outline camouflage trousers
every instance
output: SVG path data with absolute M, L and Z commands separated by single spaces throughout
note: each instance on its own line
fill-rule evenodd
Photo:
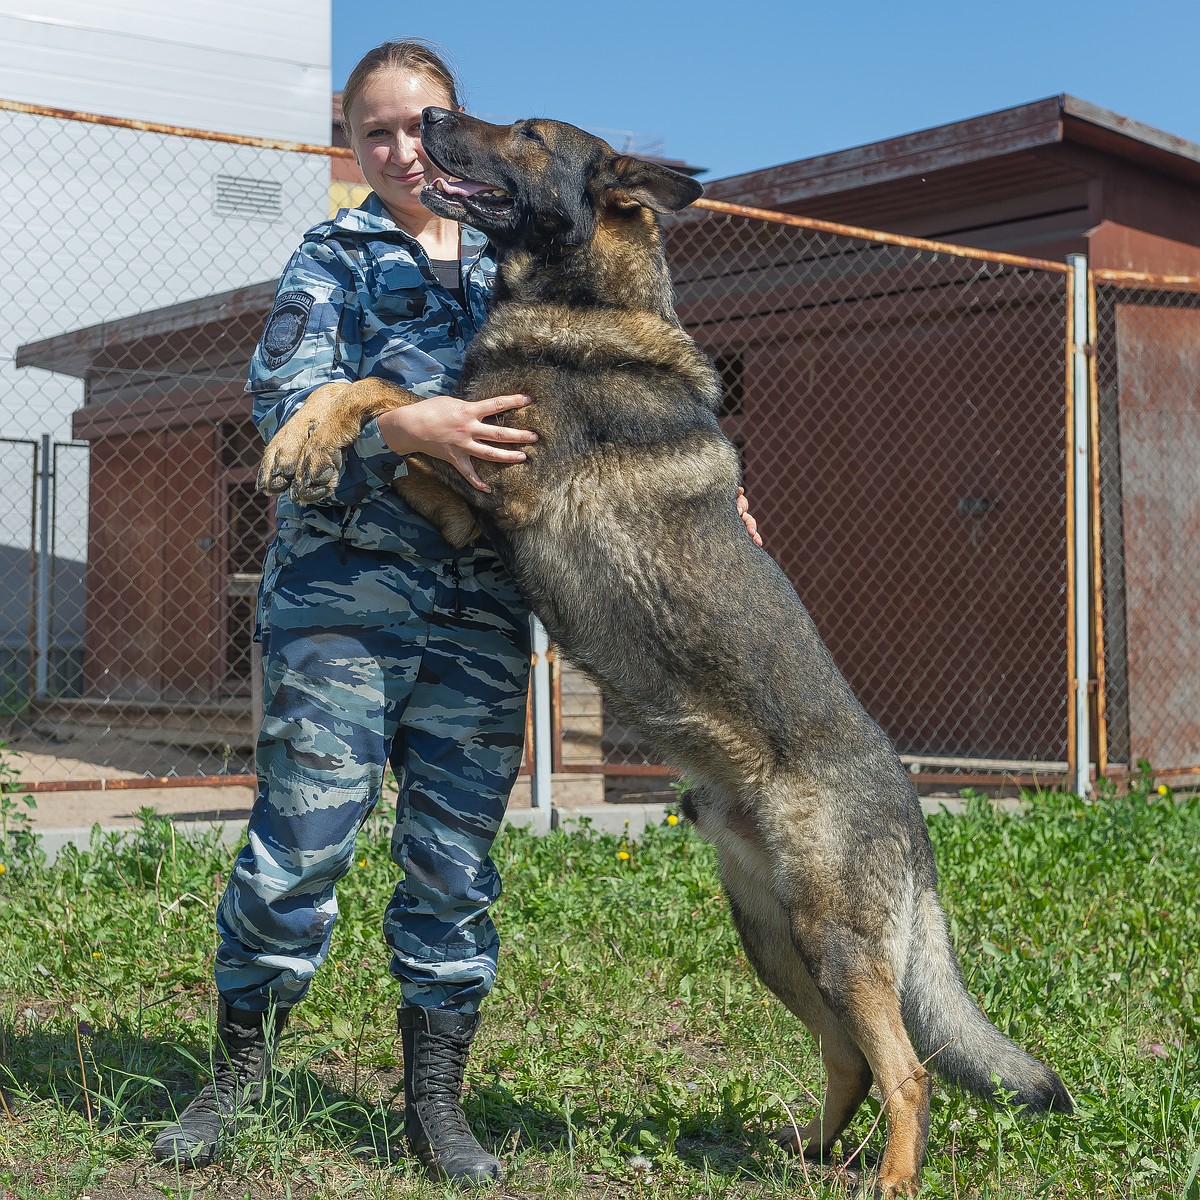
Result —
M 300 1001 L 328 953 L 337 911 L 335 885 L 353 862 L 355 836 L 378 800 L 389 760 L 400 786 L 391 857 L 404 874 L 384 912 L 383 932 L 405 1004 L 474 1011 L 494 983 L 499 940 L 488 910 L 500 893 L 501 881 L 489 855 L 521 760 L 529 660 L 528 610 L 507 573 L 490 551 L 474 551 L 444 561 L 367 549 L 304 526 L 283 531 L 267 556 L 260 613 L 265 673 L 264 719 L 257 747 L 258 788 L 247 836 L 217 910 L 216 986 L 228 1003 L 250 1011 Z

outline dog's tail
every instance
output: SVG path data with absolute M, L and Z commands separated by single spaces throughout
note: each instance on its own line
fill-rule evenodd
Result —
M 974 1002 L 966 988 L 948 936 L 945 917 L 934 891 L 927 890 L 917 896 L 913 933 L 905 976 L 902 1003 L 904 1022 L 918 1057 L 938 1075 L 973 1093 L 989 1098 L 996 1096 L 995 1076 L 1002 1090 L 1015 1094 L 1013 1102 L 1035 1111 L 1072 1112 L 1074 1103 L 1057 1073 L 1024 1051 L 995 1028 Z

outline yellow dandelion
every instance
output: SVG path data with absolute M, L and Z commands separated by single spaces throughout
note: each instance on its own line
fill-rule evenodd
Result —
M 97 952 L 92 952 L 93 959 L 99 959 L 103 957 L 101 952 L 95 951 Z
M 1157 789 L 1158 794 L 1164 796 L 1168 795 L 1170 790 L 1166 784 L 1160 784 Z
M 679 820 L 678 816 L 672 813 L 667 816 L 666 821 L 669 826 L 674 826 L 678 824 Z
M 358 866 L 361 868 L 365 868 L 367 865 L 367 858 L 363 858 L 358 861 Z
M 630 857 L 629 851 L 622 849 L 617 852 L 617 856 L 619 860 L 624 861 L 628 860 Z
M 4 864 L 0 862 L 0 874 L 6 873 L 6 868 Z

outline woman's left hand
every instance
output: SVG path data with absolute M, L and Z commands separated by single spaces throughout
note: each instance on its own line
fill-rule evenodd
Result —
M 762 547 L 763 539 L 759 533 L 756 519 L 749 513 L 749 504 L 744 493 L 744 488 L 738 487 L 736 504 L 737 510 L 750 536 L 757 546 Z

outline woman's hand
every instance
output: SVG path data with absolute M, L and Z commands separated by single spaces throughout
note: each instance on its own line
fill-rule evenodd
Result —
M 749 503 L 745 496 L 743 487 L 738 487 L 736 504 L 737 510 L 750 536 L 757 546 L 762 547 L 763 539 L 759 533 L 756 520 L 749 512 Z
M 537 441 L 537 434 L 531 430 L 486 424 L 482 418 L 528 406 L 532 401 L 527 395 L 505 395 L 474 402 L 442 395 L 426 398 L 414 404 L 390 410 L 377 418 L 380 432 L 389 448 L 399 455 L 423 453 L 450 463 L 479 491 L 490 492 L 491 488 L 480 478 L 472 460 L 477 459 L 498 463 L 514 463 L 526 460 L 525 451 L 510 446 Z

